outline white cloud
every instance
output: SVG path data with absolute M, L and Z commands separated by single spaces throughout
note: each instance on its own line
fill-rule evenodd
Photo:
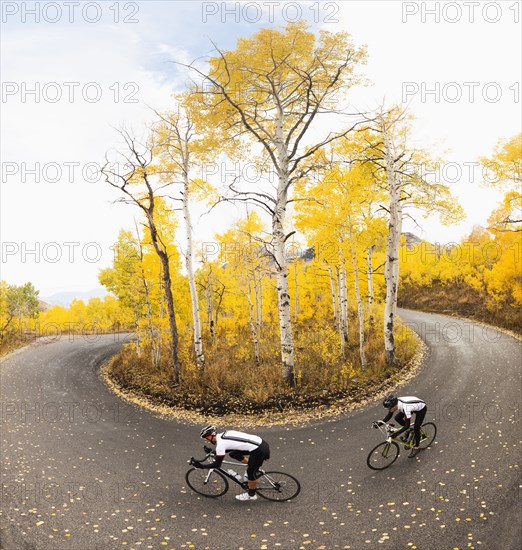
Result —
M 442 155 L 448 166 L 447 173 L 454 180 L 453 166 L 459 166 L 462 177 L 451 185 L 453 193 L 459 198 L 467 213 L 467 220 L 456 226 L 444 227 L 434 218 L 419 221 L 424 231 L 408 222 L 405 228 L 435 242 L 455 241 L 468 234 L 475 223 L 484 225 L 501 194 L 481 185 L 482 176 L 479 167 L 470 168 L 466 163 L 476 162 L 481 155 L 489 155 L 500 137 L 509 137 L 521 131 L 520 84 L 521 71 L 520 28 L 508 3 L 491 3 L 499 6 L 501 17 L 497 23 L 487 22 L 496 16 L 492 9 L 483 15 L 481 6 L 476 10 L 474 23 L 469 22 L 467 11 L 463 11 L 460 21 L 453 23 L 447 21 L 457 17 L 447 2 L 341 2 L 340 7 L 340 24 L 335 27 L 348 30 L 358 44 L 367 43 L 369 48 L 369 61 L 365 72 L 374 86 L 359 90 L 353 100 L 356 105 L 372 107 L 386 97 L 387 104 L 409 102 L 411 111 L 417 118 L 414 124 L 414 136 L 419 144 Z M 494 99 L 496 90 L 501 90 L 501 97 L 496 101 L 488 101 L 484 96 Z M 439 10 L 439 23 L 435 23 L 435 15 L 428 15 L 430 10 Z M 416 10 L 414 4 L 418 4 L 418 12 L 413 15 L 403 16 Z M 462 98 L 452 103 L 460 90 Z M 439 85 L 439 93 L 429 94 Z M 403 97 L 408 90 L 417 91 Z
M 74 182 L 68 182 L 65 162 L 102 163 L 105 152 L 119 141 L 113 127 L 124 124 L 138 133 L 144 130 L 153 116 L 148 107 L 168 109 L 172 93 L 184 85 L 188 75 L 171 61 L 188 62 L 211 51 L 210 37 L 222 47 L 232 47 L 237 38 L 258 30 L 260 24 L 237 23 L 229 16 L 225 25 L 217 15 L 203 24 L 200 2 L 140 2 L 139 25 L 96 24 L 4 25 L 2 37 L 2 79 L 20 86 L 56 82 L 65 95 L 69 91 L 64 82 L 78 82 L 74 101 L 36 102 L 30 94 L 24 103 L 19 92 L 2 100 L 2 162 L 25 163 L 30 170 L 36 164 L 57 163 L 64 170 L 60 182 L 36 182 L 29 173 L 23 182 L 20 171 L 2 183 L 1 237 L 4 242 L 17 244 L 20 251 L 6 258 L 1 266 L 3 278 L 18 284 L 31 279 L 44 294 L 67 289 L 86 290 L 97 286 L 97 271 L 111 262 L 111 247 L 121 227 L 131 227 L 134 210 L 127 206 L 111 204 L 117 195 L 102 182 L 89 183 L 76 168 Z M 446 160 L 462 165 L 490 152 L 499 137 L 520 132 L 520 100 L 514 102 L 509 87 L 520 78 L 520 30 L 505 11 L 503 19 L 494 25 L 478 18 L 475 24 L 422 23 L 420 15 L 402 23 L 403 2 L 351 2 L 338 2 L 340 23 L 321 23 L 323 29 L 349 31 L 357 44 L 369 44 L 369 64 L 364 70 L 374 86 L 354 91 L 352 102 L 362 109 L 375 106 L 385 95 L 388 102 L 402 101 L 404 82 L 414 85 L 455 82 L 498 82 L 505 95 L 497 102 L 461 100 L 453 104 L 417 94 L 412 98 L 411 109 L 418 119 L 415 125 L 415 138 L 426 147 L 434 146 L 436 152 L 447 150 Z M 459 239 L 476 223 L 483 223 L 499 198 L 499 193 L 479 187 L 477 173 L 473 183 L 465 174 L 452 188 L 468 212 L 468 220 L 455 228 L 443 228 L 434 220 L 423 221 L 424 237 L 439 242 Z M 230 207 L 198 219 L 198 238 L 208 240 L 214 230 L 221 231 L 238 210 Z M 22 262 L 21 246 L 42 248 L 49 242 L 61 243 L 63 258 L 58 262 L 34 262 L 34 254 Z M 90 263 L 81 256 L 81 248 L 90 242 L 98 242 L 104 254 L 99 262 Z M 95 82 L 101 90 L 101 101 L 90 103 L 80 94 L 88 82 Z M 74 262 L 69 262 L 65 242 L 79 242 Z M 318 135 L 329 129 L 326 122 L 315 130 Z M 307 14 L 315 3 L 305 3 Z M 125 102 L 123 98 L 140 100 L 136 103 Z M 406 228 L 420 233 L 413 225 Z
M 90 163 L 102 164 L 105 152 L 119 141 L 114 128 L 123 124 L 140 134 L 154 116 L 147 106 L 167 109 L 173 90 L 183 82 L 146 67 L 147 58 L 165 51 L 160 48 L 155 52 L 145 48 L 139 35 L 134 30 L 103 26 L 80 32 L 75 27 L 52 29 L 40 26 L 4 33 L 2 40 L 3 83 L 15 85 L 17 92 L 4 98 L 2 109 L 2 242 L 16 244 L 18 252 L 3 258 L 2 277 L 16 284 L 31 278 L 44 293 L 66 288 L 87 289 L 97 285 L 97 269 L 110 264 L 111 248 L 120 227 L 128 226 L 135 214 L 131 209 L 113 205 L 115 193 L 101 181 L 94 183 L 85 179 L 84 168 Z M 81 249 L 89 242 L 96 242 L 104 253 L 98 262 L 89 262 L 81 255 Z M 63 258 L 55 263 L 44 259 L 56 257 L 55 249 L 46 243 L 59 243 Z M 64 242 L 80 242 L 79 247 L 66 247 Z M 40 89 L 38 98 L 24 90 Z M 54 103 L 47 101 L 58 97 L 57 92 L 62 93 L 62 98 Z M 24 253 L 24 246 L 27 251 L 40 250 L 40 254 Z M 69 251 L 74 252 L 74 262 L 69 262 Z M 91 101 L 97 93 L 101 93 L 99 101 Z M 38 177 L 31 173 L 39 164 Z M 187 56 L 180 47 L 175 54 Z M 14 245 L 6 244 L 11 252 Z M 61 171 L 62 177 L 54 181 Z

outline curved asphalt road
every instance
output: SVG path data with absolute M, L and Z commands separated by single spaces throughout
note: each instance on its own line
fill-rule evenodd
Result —
M 403 451 L 394 466 L 380 473 L 366 468 L 366 453 L 379 441 L 378 432 L 369 428 L 371 421 L 384 416 L 380 402 L 337 418 L 296 429 L 279 427 L 257 430 L 272 446 L 271 469 L 283 468 L 301 478 L 302 494 L 291 503 L 252 502 L 243 504 L 234 499 L 235 490 L 216 500 L 200 498 L 185 486 L 186 458 L 200 455 L 199 428 L 157 418 L 114 397 L 97 377 L 98 365 L 122 345 L 111 335 L 92 343 L 78 337 L 27 348 L 0 364 L 2 481 L 0 497 L 0 547 L 8 550 L 69 548 L 79 550 L 128 548 L 293 549 L 301 548 L 402 549 L 518 549 L 521 538 L 520 493 L 520 468 L 521 343 L 505 334 L 442 316 L 406 311 L 401 316 L 419 331 L 431 350 L 421 373 L 399 392 L 424 397 L 429 405 L 427 420 L 435 420 L 440 428 L 436 444 L 413 460 Z

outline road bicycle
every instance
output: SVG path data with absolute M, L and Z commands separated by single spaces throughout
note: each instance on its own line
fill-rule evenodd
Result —
M 396 460 L 400 453 L 400 445 L 404 445 L 405 450 L 413 448 L 413 429 L 409 429 L 408 439 L 405 441 L 393 437 L 395 429 L 393 424 L 388 424 L 382 421 L 377 421 L 372 423 L 372 427 L 378 428 L 387 439 L 371 450 L 367 458 L 367 465 L 374 470 L 382 470 L 392 465 Z M 433 442 L 437 433 L 437 427 L 433 422 L 424 423 L 420 428 L 420 434 L 419 449 L 427 449 Z
M 205 497 L 214 498 L 224 495 L 229 490 L 229 481 L 236 483 L 244 490 L 248 490 L 248 484 L 245 476 L 238 474 L 233 470 L 225 470 L 221 467 L 210 469 L 191 468 L 187 472 L 185 478 L 188 485 L 195 492 Z M 259 469 L 256 474 L 257 478 L 257 484 L 256 491 L 259 496 L 268 500 L 281 502 L 288 501 L 294 498 L 300 493 L 301 487 L 299 481 L 294 477 L 286 473 Z M 204 445 L 206 456 L 201 462 L 209 460 L 213 463 L 216 453 Z M 222 464 L 247 467 L 245 464 L 223 460 Z M 193 456 L 188 463 L 193 464 Z

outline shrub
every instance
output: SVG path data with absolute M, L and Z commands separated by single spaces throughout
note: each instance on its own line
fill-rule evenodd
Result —
M 358 328 L 354 317 L 350 323 L 350 342 L 344 354 L 340 350 L 338 332 L 326 322 L 318 328 L 311 320 L 299 326 L 295 333 L 297 388 L 287 388 L 283 381 L 279 350 L 279 336 L 276 325 L 266 325 L 261 332 L 261 362 L 256 364 L 249 327 L 238 327 L 229 335 L 230 329 L 221 331 L 215 345 L 205 342 L 206 365 L 203 378 L 197 368 L 191 350 L 190 335 L 184 335 L 180 341 L 181 383 L 175 388 L 170 388 L 166 349 L 162 353 L 162 360 L 159 369 L 153 369 L 149 353 L 145 349 L 139 356 L 133 344 L 127 345 L 112 363 L 111 375 L 121 386 L 146 395 L 160 402 L 209 414 L 244 413 L 293 408 L 311 408 L 332 403 L 342 397 L 365 398 L 373 385 L 389 378 L 398 369 L 385 366 L 382 337 L 382 322 L 377 322 L 368 331 L 366 349 L 368 368 L 363 373 L 359 366 Z M 398 356 L 402 364 L 408 363 L 417 350 L 417 341 L 410 330 L 404 326 L 397 333 Z

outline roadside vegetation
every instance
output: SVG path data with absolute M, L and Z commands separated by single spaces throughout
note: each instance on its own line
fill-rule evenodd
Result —
M 262 354 L 258 361 L 255 355 L 248 326 L 220 329 L 214 344 L 205 338 L 207 365 L 204 378 L 200 375 L 193 354 L 185 353 L 182 357 L 181 382 L 173 389 L 170 383 L 168 353 L 160 353 L 160 362 L 156 368 L 144 353 L 138 354 L 134 344 L 129 344 L 110 362 L 109 375 L 117 385 L 133 394 L 145 396 L 155 402 L 204 414 L 221 415 L 230 413 L 249 414 L 263 412 L 278 412 L 336 405 L 340 401 L 358 402 L 367 398 L 391 377 L 396 375 L 412 361 L 418 351 L 419 341 L 409 328 L 399 324 L 396 335 L 400 366 L 386 365 L 382 342 L 382 322 L 376 322 L 369 335 L 366 350 L 369 365 L 361 372 L 358 344 L 358 332 L 355 321 L 348 335 L 352 342 L 342 354 L 339 347 L 337 331 L 332 326 L 316 327 L 314 323 L 304 323 L 296 332 L 296 382 L 294 388 L 285 384 L 280 366 L 279 345 L 277 327 L 266 325 L 261 336 Z M 186 335 L 185 341 L 181 340 L 181 349 L 190 350 L 190 335 Z
M 491 213 L 486 227 L 475 227 L 470 234 L 459 242 L 447 245 L 422 242 L 401 249 L 401 285 L 399 302 L 401 306 L 435 312 L 459 315 L 522 333 L 522 133 L 510 139 L 500 140 L 492 156 L 481 160 L 487 178 L 485 183 L 505 192 L 503 200 Z
M 32 335 L 26 330 L 21 329 L 25 324 L 26 319 L 30 322 L 35 320 L 39 314 L 39 307 L 38 292 L 30 282 L 20 286 L 14 285 L 9 285 L 4 281 L 0 281 L 0 357 L 9 353 L 16 349 L 24 346 L 32 341 Z

